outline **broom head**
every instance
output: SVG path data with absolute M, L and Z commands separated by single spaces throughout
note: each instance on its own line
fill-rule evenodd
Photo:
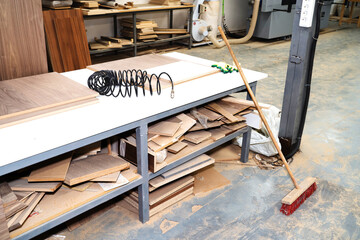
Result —
M 299 188 L 296 188 L 292 190 L 289 194 L 282 199 L 282 206 L 280 210 L 280 212 L 284 213 L 286 215 L 290 215 L 315 191 L 317 187 L 316 184 L 316 178 L 311 177 L 307 177 L 303 182 L 299 184 Z

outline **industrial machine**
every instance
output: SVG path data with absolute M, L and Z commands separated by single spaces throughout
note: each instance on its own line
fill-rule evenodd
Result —
M 253 12 L 252 18 L 258 18 L 258 22 L 251 26 L 256 25 L 254 32 L 254 36 L 269 38 L 273 38 L 286 35 L 292 35 L 291 45 L 287 71 L 281 118 L 280 125 L 279 136 L 282 147 L 282 151 L 287 159 L 291 157 L 298 151 L 305 123 L 306 113 L 310 95 L 310 90 L 313 64 L 317 40 L 320 32 L 320 28 L 326 26 L 328 21 L 331 1 L 327 0 L 262 0 L 259 8 L 259 0 L 255 0 Z M 195 33 L 197 39 L 208 37 L 217 47 L 221 47 L 225 44 L 220 44 L 208 33 L 214 29 L 203 21 L 194 18 L 194 25 L 199 25 Z M 284 26 L 292 22 L 290 27 Z M 194 11 L 200 11 L 197 7 Z M 197 3 L 204 1 L 194 1 Z

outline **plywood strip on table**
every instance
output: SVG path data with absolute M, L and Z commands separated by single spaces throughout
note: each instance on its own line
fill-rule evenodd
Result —
M 89 65 L 91 65 L 91 61 L 90 56 L 82 13 L 80 9 L 69 9 L 71 10 L 53 11 L 49 10 L 43 12 L 45 30 L 47 42 L 51 64 L 54 71 L 61 72 L 85 68 Z
M 3 119 L 54 107 L 96 97 L 99 94 L 86 87 L 55 72 L 9 80 L 0 82 L 0 119 Z
M 1 11 L 0 18 L 0 32 L 2 36 L 0 40 L 0 51 L 1 55 L 0 62 L 0 80 L 6 80 L 33 75 L 40 74 L 48 72 L 45 39 L 43 26 L 42 7 L 40 0 L 13 0 L 9 1 L 0 1 L 0 7 Z

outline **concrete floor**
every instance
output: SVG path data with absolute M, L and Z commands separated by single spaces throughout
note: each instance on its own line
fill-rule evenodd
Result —
M 292 183 L 285 170 L 281 168 L 274 170 L 261 170 L 255 167 L 245 167 L 227 164 L 216 165 L 217 169 L 231 181 L 231 185 L 201 197 L 190 197 L 161 213 L 154 216 L 148 223 L 142 224 L 137 219 L 137 215 L 117 206 L 72 232 L 63 230 L 58 233 L 69 239 L 85 239 L 89 240 L 108 239 L 270 239 L 360 239 L 360 126 L 360 69 L 359 65 L 360 47 L 360 30 L 353 25 L 345 25 L 336 31 L 321 34 L 318 42 L 313 75 L 311 98 L 300 152 L 296 154 L 291 166 L 297 179 L 301 181 L 308 176 L 317 177 L 318 189 L 292 216 L 286 216 L 280 213 L 281 199 L 293 189 Z M 258 83 L 257 94 L 259 101 L 275 105 L 281 109 L 290 41 L 252 41 L 251 43 L 232 46 L 243 67 L 267 73 L 270 77 Z M 179 52 L 219 61 L 232 62 L 227 49 L 215 49 L 211 46 L 205 46 Z

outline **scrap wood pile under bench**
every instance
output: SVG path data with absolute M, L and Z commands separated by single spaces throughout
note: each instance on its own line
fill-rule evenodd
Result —
M 124 185 L 139 178 L 136 167 L 131 164 L 120 157 L 107 152 L 101 152 L 100 143 L 84 147 L 73 152 L 69 152 L 48 160 L 44 166 L 31 171 L 29 175 L 0 184 L 0 192 L 3 203 L 2 204 L 7 221 L 7 225 L 11 237 L 15 237 L 60 215 L 109 192 L 116 188 Z
M 247 101 L 241 100 L 231 97 L 227 97 L 193 109 L 188 112 L 182 113 L 172 117 L 150 124 L 148 128 L 148 151 L 149 171 L 155 172 L 176 161 L 211 144 L 220 139 L 247 126 L 244 115 L 251 114 L 253 111 Z M 137 160 L 136 155 L 136 144 L 135 133 L 126 138 L 122 139 L 120 145 L 120 155 L 136 165 Z

